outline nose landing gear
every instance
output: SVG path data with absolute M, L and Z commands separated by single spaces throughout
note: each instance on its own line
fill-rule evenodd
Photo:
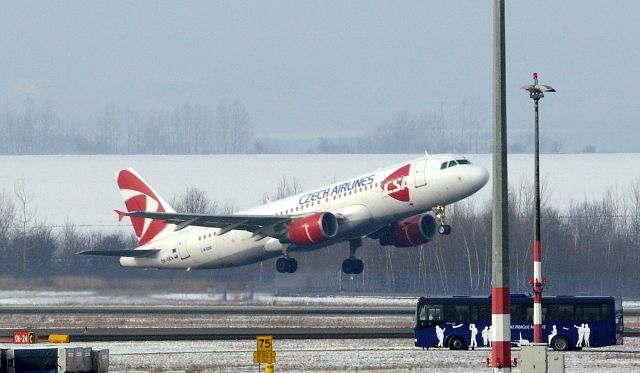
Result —
M 445 220 L 445 206 L 442 204 L 438 204 L 433 208 L 438 226 L 438 233 L 444 235 L 449 235 L 451 232 L 451 226 L 446 224 L 445 223 L 444 218 Z
M 342 262 L 342 271 L 346 274 L 358 274 L 362 273 L 363 269 L 363 261 L 355 257 L 355 253 L 357 249 L 362 245 L 362 238 L 357 238 L 359 239 L 350 240 L 350 257 Z

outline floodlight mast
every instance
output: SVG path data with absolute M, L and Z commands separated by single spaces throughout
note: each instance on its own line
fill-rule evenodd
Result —
M 547 279 L 542 277 L 541 263 L 542 259 L 540 225 L 540 198 L 539 165 L 539 100 L 544 97 L 544 92 L 556 92 L 552 87 L 538 84 L 538 73 L 533 73 L 534 84 L 521 87 L 521 88 L 530 92 L 530 98 L 534 100 L 535 112 L 535 131 L 534 170 L 535 207 L 534 238 L 533 250 L 534 268 L 533 278 L 528 279 L 532 286 L 534 295 L 533 324 L 534 343 L 542 343 L 542 295 Z
M 507 138 L 506 95 L 506 64 L 505 41 L 505 0 L 494 0 L 494 4 L 493 71 L 493 121 L 493 193 L 492 238 L 492 288 L 491 292 L 492 308 L 492 351 L 491 366 L 494 373 L 511 373 L 511 333 L 509 273 L 508 212 Z

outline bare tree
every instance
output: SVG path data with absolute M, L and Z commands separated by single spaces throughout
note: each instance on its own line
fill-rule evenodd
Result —
M 218 105 L 217 114 L 217 125 L 218 129 L 216 132 L 218 139 L 216 139 L 220 146 L 219 151 L 224 154 L 235 153 L 244 153 L 252 142 L 252 128 L 249 114 L 244 105 L 238 99 L 230 104 L 225 100 L 221 100 Z
M 24 179 L 22 179 L 14 184 L 14 193 L 18 201 L 18 210 L 20 222 L 22 246 L 22 273 L 26 273 L 27 253 L 27 235 L 28 227 L 34 219 L 35 213 L 31 209 L 30 205 L 33 200 L 33 193 L 29 193 L 26 189 Z
M 277 185 L 275 193 L 271 194 L 264 194 L 263 198 L 264 202 L 276 201 L 302 192 L 303 190 L 302 186 L 298 179 L 294 177 L 288 178 L 283 176 Z
M 194 187 L 187 187 L 186 191 L 178 197 L 173 197 L 171 204 L 176 211 L 184 213 L 212 214 L 218 211 L 218 203 L 209 199 L 205 191 Z

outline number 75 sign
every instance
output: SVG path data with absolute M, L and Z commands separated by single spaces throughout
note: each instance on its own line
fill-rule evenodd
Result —
M 256 350 L 259 351 L 272 351 L 273 347 L 272 340 L 272 336 L 262 335 L 264 336 L 257 336 L 256 339 L 257 345 Z

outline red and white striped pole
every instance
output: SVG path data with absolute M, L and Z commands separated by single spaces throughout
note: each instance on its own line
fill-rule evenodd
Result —
M 535 113 L 535 139 L 534 164 L 535 214 L 535 222 L 533 252 L 534 265 L 533 272 L 533 278 L 529 280 L 532 285 L 534 296 L 534 303 L 533 326 L 534 343 L 542 343 L 542 296 L 544 285 L 547 281 L 542 277 L 541 262 L 541 245 L 540 222 L 540 199 L 539 162 L 539 112 L 538 108 L 539 100 L 544 97 L 544 92 L 556 92 L 552 87 L 538 84 L 538 74 L 533 72 L 534 84 L 522 87 L 530 92 L 530 98 L 534 99 Z
M 509 267 L 508 222 L 507 138 L 506 101 L 505 16 L 505 0 L 494 0 L 494 92 L 493 107 L 494 125 L 493 129 L 494 137 L 493 164 L 493 215 L 492 238 L 492 367 L 494 372 L 511 372 L 511 349 Z
M 535 229 L 533 251 L 534 267 L 533 280 L 534 304 L 533 327 L 534 343 L 542 343 L 542 296 L 543 288 L 542 284 L 541 255 L 540 230 L 540 195 L 539 172 L 539 127 L 538 104 L 542 92 L 534 98 L 535 106 L 535 158 L 534 162 L 535 166 L 534 176 L 535 200 Z M 538 86 L 538 74 L 534 72 L 534 86 Z

